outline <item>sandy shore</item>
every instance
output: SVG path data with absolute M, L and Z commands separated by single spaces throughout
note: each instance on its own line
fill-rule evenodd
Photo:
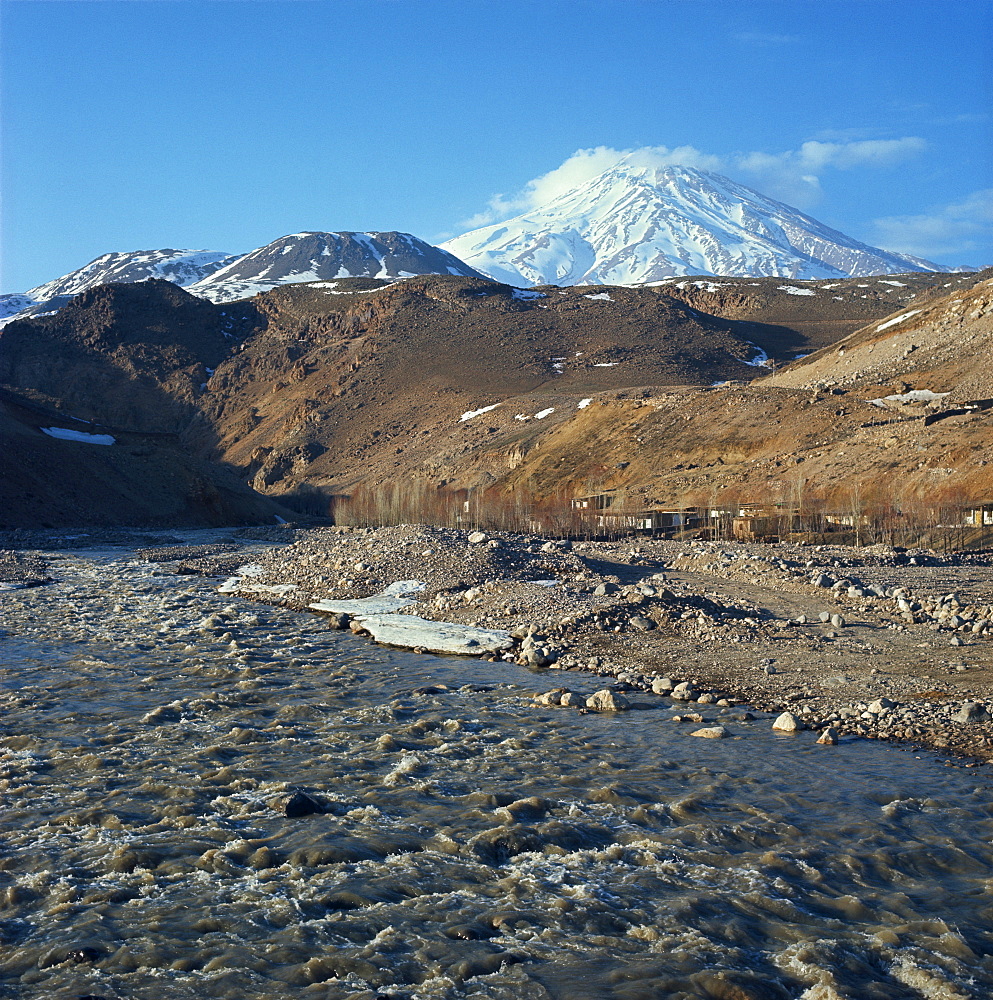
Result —
M 993 556 L 867 548 L 635 540 L 572 543 L 532 536 L 416 526 L 305 529 L 288 526 L 199 533 L 129 535 L 140 559 L 160 565 L 160 571 L 227 578 L 226 590 L 241 597 L 307 611 L 314 602 L 354 600 L 380 593 L 396 581 L 423 581 L 401 613 L 508 635 L 505 650 L 484 653 L 547 671 L 542 703 L 588 708 L 569 696 L 571 669 L 599 673 L 618 700 L 636 703 L 643 693 L 672 698 L 673 714 L 689 724 L 707 724 L 708 706 L 742 705 L 770 712 L 789 712 L 802 728 L 905 742 L 978 762 L 993 760 Z M 44 550 L 125 541 L 100 532 L 83 536 L 29 535 L 0 539 L 0 587 L 43 585 L 49 577 Z M 338 627 L 364 633 L 366 623 L 347 614 L 325 616 Z

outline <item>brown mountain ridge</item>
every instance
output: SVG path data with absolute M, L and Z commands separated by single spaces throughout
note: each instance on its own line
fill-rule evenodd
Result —
M 654 286 L 518 289 L 474 278 L 426 276 L 390 283 L 365 278 L 282 286 L 248 300 L 214 305 L 163 281 L 104 286 L 80 295 L 55 315 L 12 322 L 0 332 L 0 428 L 3 432 L 2 495 L 4 525 L 222 523 L 330 513 L 334 501 L 361 486 L 455 490 L 486 488 L 545 496 L 616 487 L 656 503 L 729 489 L 760 492 L 801 464 L 816 488 L 844 482 L 850 473 L 871 480 L 907 468 L 906 488 L 930 488 L 931 480 L 912 471 L 912 442 L 885 445 L 886 463 L 860 458 L 883 448 L 863 427 L 882 412 L 867 400 L 870 387 L 900 374 L 978 396 L 988 320 L 988 275 L 896 275 L 839 282 L 717 278 L 683 279 Z M 985 448 L 985 417 L 977 416 L 964 431 L 941 426 L 944 488 L 985 489 L 985 471 L 951 450 L 963 436 Z M 912 324 L 944 332 L 878 371 L 861 357 L 883 358 L 882 340 L 896 342 Z M 41 430 L 53 426 L 113 435 L 114 446 L 52 438 Z M 808 352 L 809 356 L 773 375 L 756 360 L 780 366 Z M 915 315 L 886 328 L 893 309 Z M 853 442 L 847 461 L 839 443 Z

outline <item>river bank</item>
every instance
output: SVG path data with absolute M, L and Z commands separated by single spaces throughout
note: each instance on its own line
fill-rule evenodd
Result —
M 137 536 L 138 556 L 163 572 L 226 577 L 225 593 L 303 611 L 375 595 L 398 580 L 419 581 L 424 589 L 410 595 L 405 614 L 509 635 L 509 649 L 486 655 L 547 669 L 546 702 L 558 703 L 554 691 L 569 688 L 568 671 L 583 670 L 602 676 L 616 694 L 631 700 L 644 696 L 672 698 L 676 714 L 708 722 L 709 706 L 728 703 L 792 715 L 800 729 L 898 741 L 982 762 L 993 760 L 993 559 L 986 555 L 830 547 L 638 540 L 570 543 L 536 537 L 416 526 L 299 529 L 286 526 L 181 537 Z M 26 580 L 44 579 L 44 555 L 20 552 Z M 326 613 L 329 627 L 369 631 L 349 614 Z

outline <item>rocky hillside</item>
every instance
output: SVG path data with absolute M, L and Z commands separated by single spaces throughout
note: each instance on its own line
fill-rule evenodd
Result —
M 580 414 L 527 443 L 526 454 L 500 476 L 501 487 L 548 495 L 564 486 L 573 495 L 591 488 L 627 491 L 633 506 L 721 500 L 764 503 L 819 496 L 842 508 L 894 502 L 925 505 L 993 499 L 993 376 L 987 361 L 993 349 L 993 280 L 988 278 L 971 287 L 901 310 L 779 372 L 745 386 L 689 390 L 604 393 Z M 465 471 L 466 480 L 481 481 L 479 467 L 493 467 L 504 452 L 497 441 L 476 456 L 477 469 Z
M 0 425 L 4 446 L 0 451 L 0 523 L 7 526 L 222 524 L 272 519 L 281 508 L 253 492 L 230 470 L 202 458 L 212 433 L 198 418 L 197 399 L 210 372 L 259 321 L 252 306 L 222 311 L 164 280 L 132 284 L 106 285 L 84 292 L 54 316 L 11 322 L 0 333 Z
M 163 281 L 92 288 L 55 315 L 11 322 L 0 333 L 0 396 L 4 434 L 2 503 L 8 523 L 199 523 L 330 513 L 339 498 L 364 490 L 442 497 L 473 489 L 538 499 L 617 489 L 631 495 L 633 505 L 706 502 L 725 495 L 762 502 L 794 492 L 993 496 L 987 460 L 993 411 L 980 404 L 993 394 L 988 367 L 991 279 L 988 275 L 910 275 L 845 282 L 787 282 L 780 279 L 691 279 L 644 288 L 589 286 L 522 290 L 471 277 L 423 276 L 396 281 L 366 278 L 281 285 L 249 300 L 214 304 Z

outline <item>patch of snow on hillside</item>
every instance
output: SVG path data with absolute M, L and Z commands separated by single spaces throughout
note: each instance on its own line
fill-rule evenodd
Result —
M 502 404 L 497 403 L 495 404 L 489 405 L 473 411 L 467 411 L 460 416 L 459 421 L 464 422 L 474 418 L 482 414 L 490 411 Z
M 896 287 L 907 287 L 906 283 L 894 280 L 890 280 L 880 279 L 879 283 L 889 285 Z
M 592 398 L 583 398 L 577 405 L 577 409 L 583 409 L 589 406 L 592 402 Z
M 584 297 L 591 300 L 596 300 L 612 302 L 614 301 L 608 293 L 599 293 L 595 294 L 585 294 Z
M 888 402 L 901 403 L 927 403 L 936 401 L 948 396 L 950 392 L 937 393 L 927 389 L 911 390 L 902 394 L 896 394 L 869 400 L 872 405 L 885 408 Z
M 617 366 L 620 362 L 611 362 L 609 363 L 596 363 L 591 366 L 593 367 L 610 367 Z
M 103 434 L 95 434 L 69 429 L 54 427 L 40 428 L 42 432 L 51 437 L 58 439 L 100 445 L 112 445 L 116 443 L 114 436 Z
M 768 367 L 770 359 L 765 351 L 753 344 L 749 344 L 749 346 L 753 347 L 758 353 L 752 360 L 744 361 L 745 364 L 755 367 Z
M 513 299 L 524 301 L 547 298 L 547 294 L 527 289 L 513 288 L 511 290 Z
M 540 411 L 534 415 L 534 418 L 539 420 L 544 418 L 548 416 L 554 412 L 554 407 L 550 407 Z
M 900 323 L 921 312 L 922 310 L 918 309 L 909 311 L 883 323 L 876 327 L 876 332 L 880 332 L 884 330 Z
M 793 295 L 798 295 L 811 296 L 816 294 L 816 290 L 788 285 L 783 286 L 778 286 L 778 290 L 786 292 Z

